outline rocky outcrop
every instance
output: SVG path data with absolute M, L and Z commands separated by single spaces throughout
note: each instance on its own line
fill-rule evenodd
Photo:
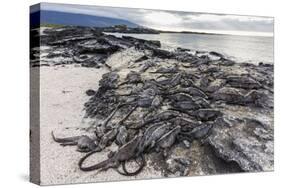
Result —
M 274 158 L 273 129 L 272 125 L 267 125 L 260 122 L 256 120 L 250 119 L 238 119 L 237 119 L 227 123 L 221 124 L 217 124 L 214 126 L 210 135 L 208 138 L 208 142 L 213 148 L 217 155 L 219 157 L 227 161 L 234 161 L 240 166 L 242 170 L 250 172 L 265 171 L 269 171 L 273 170 L 274 164 Z
M 238 63 L 228 59 L 218 52 L 193 51 L 188 49 L 179 48 L 172 51 L 163 50 L 159 41 L 148 41 L 127 36 L 120 38 L 104 34 L 90 28 L 66 28 L 46 30 L 42 42 L 49 47 L 49 59 L 59 58 L 50 53 L 56 51 L 68 51 L 63 59 L 72 58 L 71 63 L 75 63 L 90 67 L 100 67 L 105 66 L 109 69 L 99 82 L 99 89 L 95 91 L 91 90 L 87 91 L 87 95 L 91 96 L 85 107 L 86 117 L 94 120 L 90 130 L 97 136 L 97 148 L 101 150 L 114 143 L 119 144 L 121 153 L 123 146 L 138 138 L 136 147 L 130 149 L 130 156 L 125 156 L 126 160 L 142 160 L 139 164 L 144 165 L 143 161 L 148 158 L 163 170 L 163 175 L 168 176 L 175 174 L 180 176 L 225 173 L 245 171 L 253 172 L 273 170 L 273 92 L 273 65 Z M 118 156 L 118 152 L 109 156 L 108 161 L 112 161 L 114 156 Z M 123 174 L 130 175 L 125 167 Z
M 90 67 L 99 68 L 104 65 L 108 57 L 114 53 L 121 50 L 131 47 L 146 48 L 150 48 L 155 49 L 160 47 L 160 41 L 148 41 L 125 36 L 122 38 L 118 38 L 112 35 L 107 35 L 103 34 L 101 28 L 73 27 L 64 27 L 60 28 L 49 28 L 42 31 L 34 29 L 31 33 L 34 39 L 39 40 L 40 37 L 40 43 L 41 47 L 40 52 L 38 50 L 39 48 L 35 46 L 31 46 L 31 66 L 37 66 L 44 63 L 45 64 L 53 65 L 66 64 L 73 64 L 71 63 L 80 64 L 86 67 Z M 39 38 L 40 31 L 42 33 Z

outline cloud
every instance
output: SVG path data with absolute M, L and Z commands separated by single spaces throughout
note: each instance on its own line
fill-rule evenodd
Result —
M 273 18 L 269 17 L 250 16 L 218 14 L 202 13 L 181 12 L 173 11 L 156 10 L 142 9 L 120 8 L 112 7 L 94 6 L 78 5 L 58 4 L 48 3 L 42 3 L 41 8 L 45 10 L 49 10 L 74 13 L 81 14 L 96 15 L 97 16 L 110 17 L 128 20 L 142 26 L 149 27 L 157 29 L 170 30 L 180 31 L 187 30 L 198 30 L 202 31 L 206 30 L 210 31 L 231 32 L 229 31 L 256 33 L 260 32 L 263 33 L 265 32 L 273 34 Z
M 189 27 L 193 28 L 208 29 L 227 30 L 227 31 L 231 30 L 255 32 L 273 32 L 273 18 L 261 17 L 251 16 L 229 15 L 204 14 L 200 14 L 198 15 L 187 15 L 184 17 L 184 21 L 183 25 L 189 25 Z
M 203 14 L 201 13 L 196 15 L 194 14 L 190 15 L 186 15 L 184 18 L 191 22 L 203 22 L 201 21 L 208 22 L 212 22 L 227 21 L 225 20 L 231 21 L 248 22 L 254 22 L 258 21 L 265 22 L 272 22 L 273 20 L 272 18 L 266 17 L 249 16 L 233 15 L 226 15 L 220 14 L 222 15 L 216 14 Z
M 158 12 L 154 11 L 155 12 L 148 13 L 143 16 L 144 21 L 148 23 L 156 24 L 161 25 L 174 25 L 181 24 L 183 22 L 182 18 L 173 14 L 167 12 L 157 11 Z

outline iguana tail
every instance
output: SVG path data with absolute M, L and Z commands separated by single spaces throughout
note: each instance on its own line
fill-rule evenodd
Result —
M 54 133 L 53 132 L 52 130 L 51 134 L 54 141 L 59 143 L 72 142 L 76 141 L 81 137 L 79 136 L 70 137 L 64 138 L 59 138 L 55 137 Z
M 94 165 L 86 167 L 83 167 L 83 164 L 86 159 L 93 154 L 99 151 L 96 150 L 94 151 L 93 151 L 87 154 L 79 160 L 78 165 L 80 169 L 80 170 L 85 171 L 91 171 L 99 169 L 106 167 L 110 162 L 111 164 L 111 160 L 113 159 L 110 158 Z
M 122 164 L 122 168 L 124 172 L 121 172 L 121 171 L 117 169 L 117 172 L 122 175 L 127 176 L 134 176 L 140 173 L 144 167 L 145 165 L 145 160 L 143 154 L 139 157 L 141 157 L 141 161 L 139 165 L 138 163 L 139 167 L 139 168 L 133 172 L 128 172 L 128 171 L 125 164 L 126 162 L 127 161 L 123 161 Z

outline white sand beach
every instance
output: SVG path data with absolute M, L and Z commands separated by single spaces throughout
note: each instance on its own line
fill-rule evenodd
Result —
M 106 71 L 105 69 L 97 69 L 80 67 L 72 65 L 67 65 L 69 66 L 40 67 L 40 124 L 41 129 L 40 134 L 40 143 L 41 149 L 40 153 L 41 157 L 41 185 L 56 184 L 77 183 L 126 180 L 132 179 L 155 178 L 161 177 L 161 173 L 151 168 L 147 167 L 137 176 L 127 177 L 119 175 L 115 170 L 111 169 L 104 172 L 93 171 L 91 172 L 83 172 L 78 167 L 78 160 L 86 154 L 77 152 L 75 146 L 71 146 L 61 147 L 58 143 L 54 142 L 51 136 L 51 131 L 54 130 L 60 137 L 78 134 L 80 131 L 73 127 L 83 127 L 88 125 L 84 117 L 83 105 L 90 98 L 84 93 L 88 89 L 97 89 L 99 80 Z M 113 147 L 102 152 L 92 156 L 88 164 L 94 164 L 107 158 L 107 152 Z M 62 134 L 66 127 L 72 127 L 67 130 L 67 134 Z

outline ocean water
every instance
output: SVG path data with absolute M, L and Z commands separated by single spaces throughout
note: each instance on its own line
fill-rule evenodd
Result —
M 230 58 L 238 62 L 242 62 L 257 63 L 261 62 L 268 63 L 273 63 L 274 59 L 274 48 L 274 37 L 252 36 L 221 35 L 195 34 L 170 33 L 152 34 L 132 34 L 110 33 L 106 33 L 120 37 L 124 35 L 149 40 L 158 40 L 162 43 L 162 48 L 171 50 L 177 47 L 188 48 L 186 49 L 205 51 L 215 51 L 221 53 Z

